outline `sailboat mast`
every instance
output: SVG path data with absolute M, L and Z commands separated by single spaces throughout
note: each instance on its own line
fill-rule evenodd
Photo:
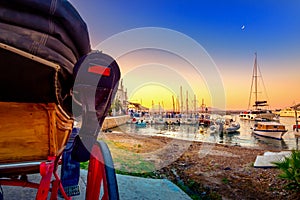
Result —
M 258 99 L 262 97 L 257 95 L 261 92 L 258 91 L 259 88 L 257 87 L 260 86 L 260 82 L 258 81 L 261 81 L 264 88 L 264 92 L 267 94 L 263 79 L 261 73 L 260 69 L 258 65 L 257 58 L 257 54 L 255 51 L 255 57 L 253 70 L 251 87 L 250 92 L 249 100 L 248 109 L 250 108 L 250 104 L 252 99 L 252 93 L 254 93 L 255 97 L 254 105 L 252 105 L 256 110 L 260 110 L 261 108 L 259 107 L 268 106 L 267 102 L 268 102 L 268 98 L 266 95 L 267 99 L 267 100 L 260 100 Z M 260 80 L 257 79 L 260 78 Z M 254 88 L 254 92 L 253 90 Z
M 254 74 L 255 78 L 254 76 L 255 82 L 255 108 L 257 109 L 258 104 L 257 106 L 257 99 L 258 101 L 257 96 L 257 53 L 255 53 L 255 57 L 254 68 Z
M 176 110 L 178 114 L 180 111 L 180 106 L 178 94 L 176 100 L 176 105 L 177 109 Z
M 188 108 L 189 110 L 188 105 L 188 91 L 186 91 L 186 113 L 188 116 Z
M 180 86 L 180 99 L 181 103 L 180 112 L 183 113 L 183 97 L 182 90 L 182 86 Z
M 161 115 L 161 108 L 160 101 L 158 107 L 159 105 L 159 115 Z
M 152 99 L 152 115 L 154 112 L 154 101 Z M 151 116 L 151 113 L 150 114 Z
M 194 93 L 194 114 L 196 114 L 196 95 Z
M 253 89 L 253 85 L 254 83 L 255 95 L 255 101 L 257 101 L 257 54 L 255 51 L 255 57 L 253 70 L 252 77 L 250 92 L 248 104 L 248 108 L 249 110 L 251 106 L 250 106 L 252 98 Z M 257 109 L 257 106 L 256 107 Z
M 175 111 L 175 105 L 174 96 L 172 94 L 172 98 L 173 110 L 173 114 Z

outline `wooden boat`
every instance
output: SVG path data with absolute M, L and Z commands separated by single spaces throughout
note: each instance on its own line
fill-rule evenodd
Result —
M 257 135 L 267 137 L 276 139 L 281 140 L 283 136 L 287 131 L 287 130 L 283 124 L 276 122 L 257 122 L 254 127 L 253 129 L 253 133 Z

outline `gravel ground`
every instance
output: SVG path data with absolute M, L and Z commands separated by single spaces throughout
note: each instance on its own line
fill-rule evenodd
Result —
M 179 140 L 164 137 L 152 136 L 144 136 L 135 134 L 117 133 L 103 133 L 100 138 L 107 142 L 114 158 L 116 168 L 121 171 L 125 169 L 129 173 L 135 173 L 131 171 L 130 167 L 140 164 L 144 161 L 152 163 L 155 167 L 153 176 L 166 178 L 186 189 L 187 193 L 195 199 L 294 199 L 299 199 L 300 192 L 287 190 L 283 188 L 287 181 L 277 177 L 282 172 L 276 168 L 254 168 L 253 165 L 257 155 L 262 155 L 266 151 L 273 151 L 269 149 L 256 149 L 237 146 L 229 146 L 221 144 L 212 144 Z M 129 158 L 134 157 L 138 157 L 136 163 L 129 162 Z M 120 157 L 126 157 L 122 161 Z M 124 155 L 119 153 L 125 151 Z M 139 175 L 144 172 L 138 172 Z
M 170 138 L 155 136 L 144 136 L 135 134 L 117 133 L 102 133 L 100 139 L 105 140 L 109 147 L 113 158 L 115 167 L 118 173 L 117 177 L 121 199 L 191 199 L 231 199 L 259 199 L 264 200 L 273 199 L 299 199 L 300 192 L 288 190 L 283 187 L 288 181 L 277 178 L 281 171 L 275 168 L 254 168 L 253 165 L 257 155 L 263 155 L 265 151 L 273 151 L 270 149 L 258 149 L 207 143 L 178 140 Z M 36 190 L 3 186 L 5 199 L 13 200 L 28 199 L 33 199 L 35 194 Z M 85 191 L 84 184 L 86 171 L 82 171 L 81 180 L 82 183 L 81 188 Z M 161 179 L 154 179 L 120 175 L 118 174 L 128 174 L 146 177 L 148 176 Z M 189 195 L 189 197 L 171 182 L 175 183 L 186 191 Z M 81 196 L 72 199 L 84 199 L 84 192 Z

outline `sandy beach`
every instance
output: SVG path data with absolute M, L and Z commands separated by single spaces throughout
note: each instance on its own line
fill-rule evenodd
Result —
M 130 134 L 118 132 L 108 132 L 100 134 L 100 138 L 106 141 L 111 151 L 114 161 L 115 167 L 118 173 L 128 174 L 142 176 L 148 176 L 159 178 L 167 178 L 181 187 L 194 199 L 298 199 L 300 192 L 291 191 L 283 188 L 287 181 L 277 177 L 281 172 L 276 168 L 255 168 L 253 165 L 257 155 L 263 155 L 264 152 L 272 150 L 250 148 L 217 144 L 212 144 L 200 142 L 194 142 L 156 136 L 144 136 L 136 134 Z

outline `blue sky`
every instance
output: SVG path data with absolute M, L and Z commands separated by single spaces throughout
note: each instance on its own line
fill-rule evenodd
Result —
M 158 1 L 134 0 L 127 1 L 117 0 L 112 1 L 94 0 L 84 1 L 72 0 L 73 5 L 76 7 L 88 24 L 91 35 L 93 36 L 92 43 L 96 43 L 101 41 L 112 35 L 129 29 L 148 26 L 169 28 L 184 33 L 196 40 L 214 54 L 219 55 L 224 54 L 224 48 L 228 53 L 228 47 L 232 47 L 232 51 L 236 51 L 247 48 L 253 52 L 253 49 L 269 51 L 274 49 L 274 47 L 285 47 L 300 50 L 299 44 L 300 40 L 298 36 L 300 31 L 300 1 L 266 0 L 255 1 L 245 0 L 234 0 L 224 1 L 216 0 L 180 1 L 162 0 Z M 245 24 L 245 30 L 240 29 Z M 287 54 L 284 50 L 283 54 Z
M 90 32 L 92 47 L 115 34 L 131 29 L 145 27 L 161 27 L 171 29 L 182 33 L 193 39 L 203 46 L 215 62 L 223 76 L 224 84 L 228 91 L 228 99 L 238 95 L 246 96 L 238 108 L 248 105 L 249 92 L 254 56 L 254 52 L 258 52 L 258 60 L 266 83 L 271 94 L 268 98 L 274 98 L 274 107 L 282 107 L 290 105 L 293 101 L 300 102 L 300 95 L 283 91 L 275 91 L 275 89 L 282 89 L 299 84 L 300 78 L 294 74 L 300 71 L 300 1 L 296 0 L 287 1 L 279 0 L 203 0 L 181 1 L 162 0 L 158 1 L 134 0 L 113 0 L 109 1 L 99 0 L 72 0 L 71 2 L 87 23 Z M 283 81 L 288 86 L 276 85 L 274 80 L 278 80 L 280 72 L 289 81 Z M 238 84 L 242 84 L 246 88 L 242 90 L 233 88 Z M 243 83 L 232 81 L 237 75 Z M 279 98 L 288 95 L 288 99 Z

